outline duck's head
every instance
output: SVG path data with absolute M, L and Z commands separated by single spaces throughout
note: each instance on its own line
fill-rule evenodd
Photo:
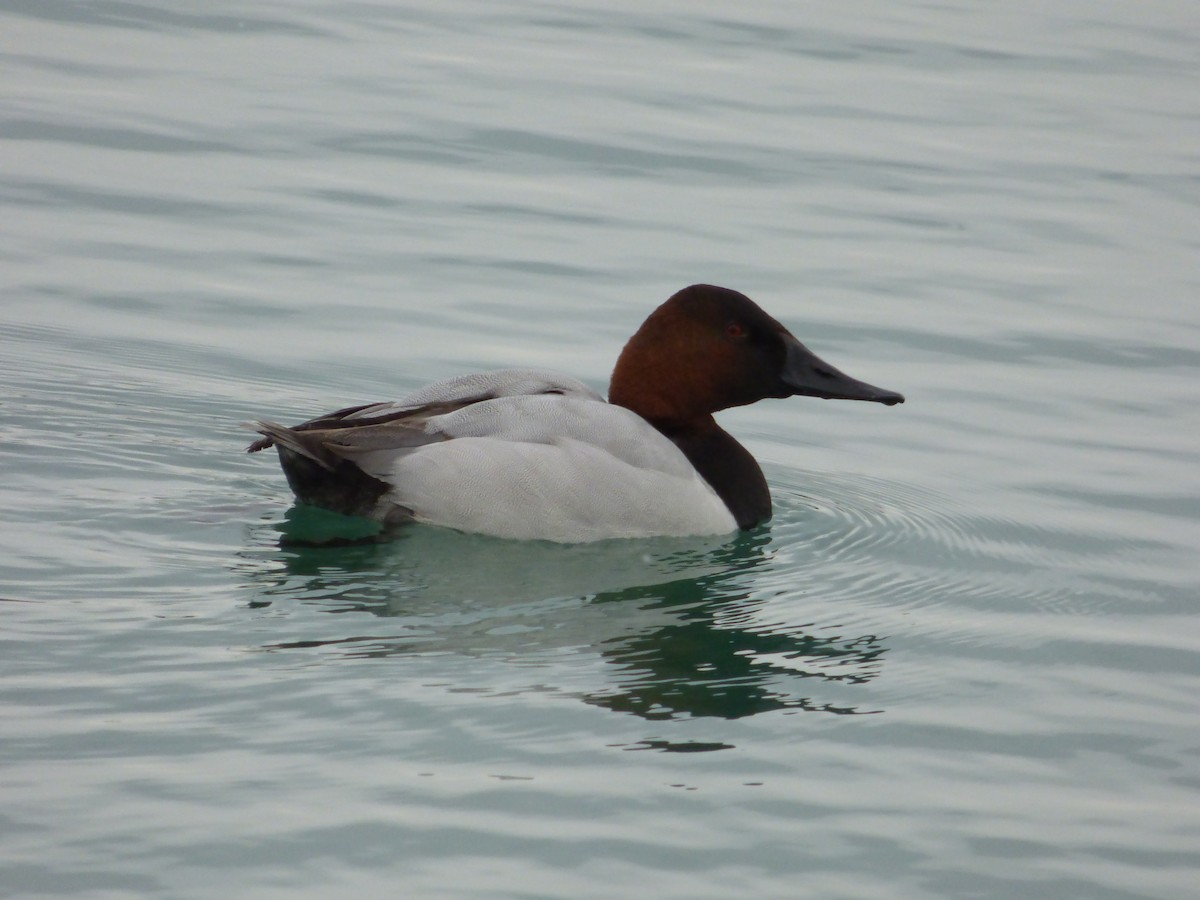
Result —
M 904 402 L 903 395 L 856 380 L 819 358 L 745 295 L 729 289 L 703 284 L 683 288 L 655 310 L 627 343 L 618 360 L 610 386 L 610 401 L 625 407 L 658 424 L 693 422 L 721 409 L 748 404 L 767 398 L 783 398 L 797 395 L 878 402 L 889 406 Z

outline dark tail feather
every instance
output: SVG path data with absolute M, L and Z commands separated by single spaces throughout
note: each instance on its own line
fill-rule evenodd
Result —
M 389 523 L 411 518 L 411 512 L 391 503 L 382 511 L 378 502 L 388 489 L 387 484 L 367 474 L 354 463 L 331 452 L 324 444 L 330 433 L 317 431 L 304 432 L 267 421 L 257 421 L 246 425 L 264 436 L 247 447 L 248 452 L 256 452 L 274 446 L 278 449 L 281 466 L 293 492 L 300 502 L 328 509 L 342 514 L 375 519 Z
M 325 447 L 319 435 L 306 434 L 270 421 L 259 420 L 251 423 L 245 423 L 247 427 L 263 435 L 263 438 L 254 442 L 247 447 L 247 453 L 257 452 L 273 446 L 288 450 L 317 464 L 328 471 L 334 471 L 340 460 Z

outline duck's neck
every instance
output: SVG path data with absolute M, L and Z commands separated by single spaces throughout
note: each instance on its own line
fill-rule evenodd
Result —
M 750 452 L 719 426 L 710 415 L 701 420 L 694 420 L 684 425 L 651 422 L 680 449 L 729 509 L 740 529 L 748 529 L 769 519 L 772 513 L 772 500 L 766 480 L 759 465 Z

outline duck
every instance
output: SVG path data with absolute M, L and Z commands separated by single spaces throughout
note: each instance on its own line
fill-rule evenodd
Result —
M 387 527 L 421 523 L 508 539 L 579 543 L 616 538 L 716 535 L 754 528 L 772 518 L 772 499 L 766 478 L 752 454 L 716 422 L 713 413 L 767 399 L 797 396 L 866 401 L 891 406 L 904 402 L 904 395 L 852 378 L 818 357 L 745 294 L 715 285 L 695 284 L 678 291 L 654 310 L 624 346 L 613 370 L 607 398 L 575 378 L 539 369 L 513 368 L 458 376 L 423 387 L 401 399 L 347 407 L 289 427 L 265 419 L 246 424 L 262 436 L 246 449 L 253 454 L 275 446 L 284 475 L 298 503 L 374 520 Z

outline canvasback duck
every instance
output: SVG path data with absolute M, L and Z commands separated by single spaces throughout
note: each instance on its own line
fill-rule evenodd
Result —
M 537 370 L 512 369 L 462 376 L 427 386 L 400 400 L 347 408 L 289 427 L 262 420 L 250 425 L 264 437 L 249 446 L 249 453 L 276 446 L 284 473 L 298 501 L 388 524 L 416 521 L 499 537 L 575 543 L 609 538 L 717 534 L 753 527 L 771 517 L 772 503 L 765 477 L 753 456 L 714 421 L 713 412 L 766 399 L 798 395 L 899 404 L 904 396 L 855 380 L 820 359 L 744 294 L 711 285 L 692 285 L 675 294 L 653 312 L 624 347 L 613 372 L 608 400 L 574 378 Z

